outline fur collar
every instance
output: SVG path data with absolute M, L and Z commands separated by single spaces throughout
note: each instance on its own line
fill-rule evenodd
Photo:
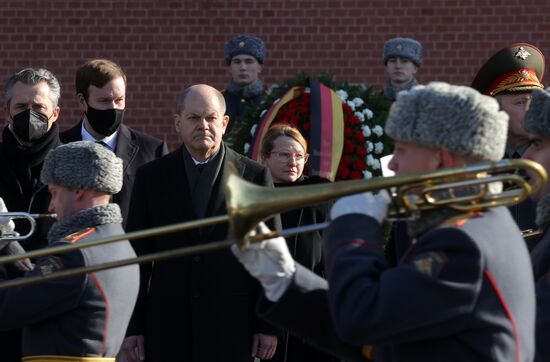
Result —
M 106 204 L 81 211 L 61 221 L 56 222 L 49 231 L 48 236 L 48 241 L 51 243 L 60 240 L 68 235 L 69 235 L 87 227 L 93 227 L 101 225 L 110 224 L 122 223 L 122 218 L 120 208 L 117 204 Z
M 231 93 L 241 96 L 245 98 L 253 98 L 262 94 L 263 92 L 263 82 L 259 79 L 253 83 L 243 86 L 239 85 L 232 81 L 228 84 L 227 90 Z

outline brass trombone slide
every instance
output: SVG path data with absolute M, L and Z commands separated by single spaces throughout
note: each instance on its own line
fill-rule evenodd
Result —
M 426 210 L 444 206 L 467 212 L 495 206 L 507 206 L 523 201 L 532 193 L 537 191 L 546 183 L 547 177 L 545 169 L 536 162 L 522 159 L 514 159 L 468 165 L 457 168 L 440 170 L 433 172 L 366 180 L 356 180 L 278 189 L 266 188 L 247 182 L 230 171 L 225 183 L 228 214 L 204 219 L 159 227 L 91 241 L 81 244 L 66 245 L 42 249 L 19 255 L 0 257 L 0 265 L 22 259 L 50 255 L 127 239 L 137 239 L 228 222 L 230 226 L 229 240 L 182 248 L 109 263 L 33 277 L 16 279 L 0 283 L 0 289 L 67 277 L 89 272 L 96 271 L 128 265 L 223 249 L 235 242 L 243 249 L 250 243 L 281 234 L 275 232 L 250 238 L 248 234 L 259 222 L 275 214 L 306 206 L 324 202 L 343 196 L 364 192 L 386 189 L 391 191 L 393 201 L 389 211 L 390 217 L 409 216 L 414 215 Z M 514 184 L 516 188 L 496 193 L 490 191 L 489 185 L 499 182 Z M 520 169 L 529 170 L 533 184 L 529 184 L 523 177 L 513 173 L 502 173 Z M 465 194 L 458 191 L 475 186 L 476 193 Z

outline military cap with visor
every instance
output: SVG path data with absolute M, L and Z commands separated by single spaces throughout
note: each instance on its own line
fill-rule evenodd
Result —
M 517 43 L 503 49 L 492 56 L 480 69 L 471 85 L 473 88 L 486 95 L 495 96 L 499 94 L 504 94 L 524 92 L 529 92 L 535 89 L 543 89 L 544 87 L 541 82 L 544 74 L 545 66 L 545 58 L 541 51 L 536 47 L 527 43 Z

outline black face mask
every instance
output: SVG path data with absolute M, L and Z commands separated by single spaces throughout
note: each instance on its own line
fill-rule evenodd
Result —
M 117 109 L 99 110 L 92 107 L 88 104 L 87 112 L 85 112 L 88 121 L 93 130 L 98 133 L 106 137 L 112 135 L 118 128 L 122 122 L 124 113 L 124 109 Z
M 14 134 L 22 141 L 27 142 L 31 142 L 41 139 L 48 131 L 48 122 L 49 118 L 45 115 L 30 108 L 12 117 L 12 123 Z

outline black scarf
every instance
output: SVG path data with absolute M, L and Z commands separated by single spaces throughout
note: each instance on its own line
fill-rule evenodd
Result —
M 28 169 L 41 164 L 50 150 L 56 147 L 61 143 L 59 137 L 59 129 L 56 123 L 53 123 L 51 128 L 43 137 L 29 145 L 24 145 L 19 142 L 11 130 L 7 127 L 4 129 L 2 137 L 3 145 L 4 150 L 8 159 L 12 161 L 12 164 L 19 168 Z

